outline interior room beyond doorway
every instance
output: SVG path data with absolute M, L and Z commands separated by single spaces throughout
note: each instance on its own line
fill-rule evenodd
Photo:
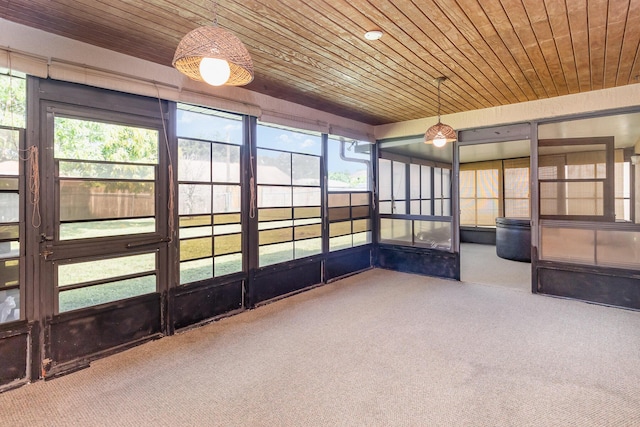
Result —
M 502 142 L 459 146 L 460 172 L 459 190 L 460 204 L 460 278 L 463 282 L 503 286 L 531 292 L 531 262 L 518 261 L 499 256 L 496 248 L 496 219 L 504 218 L 530 219 L 530 144 L 529 140 Z M 531 244 L 522 244 L 525 248 Z

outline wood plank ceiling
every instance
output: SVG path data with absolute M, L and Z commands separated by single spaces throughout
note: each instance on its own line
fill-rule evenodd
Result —
M 218 25 L 233 32 L 245 43 L 254 61 L 255 77 L 248 89 L 375 125 L 437 115 L 437 91 L 433 80 L 440 75 L 449 78 L 442 85 L 442 114 L 446 114 L 631 84 L 640 83 L 640 0 L 239 0 L 218 0 Z M 25 25 L 165 65 L 170 65 L 178 42 L 191 29 L 212 23 L 213 0 L 0 0 L 0 17 Z M 378 42 L 363 39 L 365 31 L 381 29 L 385 34 Z

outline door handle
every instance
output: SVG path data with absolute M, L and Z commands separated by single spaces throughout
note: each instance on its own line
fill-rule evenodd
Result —
M 44 259 L 44 260 L 48 260 L 51 255 L 53 255 L 53 251 L 52 248 L 48 247 L 41 251 L 40 254 Z
M 171 238 L 163 238 L 158 240 L 145 242 L 133 243 L 128 243 L 126 246 L 127 249 L 137 248 L 156 245 L 162 243 L 171 242 Z

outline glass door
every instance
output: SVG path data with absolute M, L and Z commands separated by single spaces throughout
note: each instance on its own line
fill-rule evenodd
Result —
M 58 371 L 57 365 L 74 364 L 99 352 L 161 332 L 161 305 L 160 292 L 167 284 L 167 203 L 161 165 L 166 151 L 160 137 L 164 134 L 159 121 L 91 110 L 51 105 L 46 106 L 46 147 L 44 158 L 45 186 L 42 199 L 44 231 L 41 236 L 41 249 L 44 311 L 49 314 L 45 334 L 45 355 L 43 371 Z

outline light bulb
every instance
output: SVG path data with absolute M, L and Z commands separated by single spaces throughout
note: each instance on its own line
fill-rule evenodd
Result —
M 213 86 L 220 86 L 225 84 L 229 80 L 230 74 L 230 68 L 228 63 L 226 60 L 214 58 L 203 58 L 200 63 L 199 70 L 201 76 L 205 82 Z
M 445 146 L 447 141 L 445 136 L 440 132 L 438 132 L 438 134 L 434 137 L 433 141 L 433 145 L 436 147 L 440 148 Z

